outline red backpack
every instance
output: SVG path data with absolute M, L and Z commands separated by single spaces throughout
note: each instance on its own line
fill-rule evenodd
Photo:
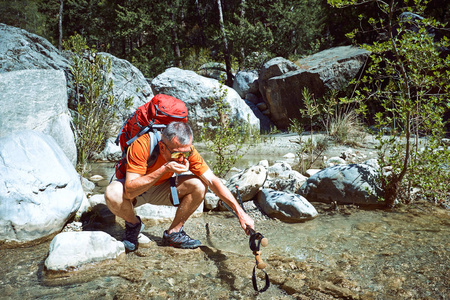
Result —
M 148 161 L 148 165 L 152 165 L 156 160 L 160 149 L 156 147 L 161 138 L 161 131 L 171 122 L 177 121 L 187 123 L 188 110 L 184 102 L 172 96 L 162 94 L 158 94 L 152 98 L 149 102 L 139 107 L 132 116 L 125 121 L 116 139 L 115 143 L 121 146 L 122 152 L 122 159 L 116 164 L 115 171 L 116 178 L 120 179 L 124 178 L 126 173 L 127 151 L 129 145 L 141 136 L 148 133 L 150 138 L 150 153 Z

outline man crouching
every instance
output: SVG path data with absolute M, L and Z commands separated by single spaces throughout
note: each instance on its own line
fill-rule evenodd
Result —
M 134 213 L 134 207 L 147 203 L 158 205 L 173 205 L 170 190 L 170 178 L 175 174 L 191 171 L 193 175 L 182 175 L 178 176 L 176 188 L 180 202 L 173 220 L 168 229 L 164 231 L 162 241 L 165 246 L 193 249 L 201 245 L 201 241 L 190 238 L 183 230 L 183 226 L 187 220 L 196 210 L 202 202 L 208 187 L 223 201 L 234 210 L 244 231 L 248 234 L 247 227 L 254 229 L 254 222 L 243 210 L 229 190 L 211 170 L 192 144 L 193 140 L 193 133 L 188 124 L 180 122 L 172 122 L 163 130 L 161 140 L 158 144 L 159 154 L 154 164 L 149 167 L 147 163 L 150 152 L 150 138 L 148 134 L 144 134 L 131 144 L 127 153 L 127 170 L 125 179 L 116 180 L 109 184 L 105 192 L 105 198 L 108 208 L 117 216 L 125 219 L 125 231 L 124 244 L 128 251 L 135 251 L 138 246 L 138 236 L 144 226 L 140 218 Z

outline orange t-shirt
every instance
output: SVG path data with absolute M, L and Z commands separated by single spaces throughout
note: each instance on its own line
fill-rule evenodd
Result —
M 127 153 L 127 172 L 137 173 L 143 175 L 153 172 L 166 163 L 166 161 L 162 155 L 158 155 L 156 162 L 151 166 L 147 166 L 147 161 L 149 157 L 150 147 L 150 139 L 148 134 L 144 134 L 131 144 Z M 192 155 L 188 158 L 189 164 L 189 169 L 195 176 L 200 176 L 209 169 L 209 167 L 195 148 L 196 147 L 192 146 Z M 173 176 L 172 171 L 163 175 L 154 185 L 158 185 L 166 181 Z

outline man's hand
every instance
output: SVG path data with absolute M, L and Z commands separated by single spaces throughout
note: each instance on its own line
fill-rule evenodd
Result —
M 171 161 L 167 162 L 166 166 L 169 171 L 174 173 L 179 174 L 185 172 L 187 172 L 189 169 L 189 163 L 187 159 L 184 159 L 181 163 L 176 161 Z
M 243 228 L 247 235 L 250 235 L 251 232 L 249 231 L 247 227 L 252 228 L 250 229 L 254 230 L 254 223 L 253 219 L 244 212 L 239 216 L 239 221 L 241 225 L 242 229 Z

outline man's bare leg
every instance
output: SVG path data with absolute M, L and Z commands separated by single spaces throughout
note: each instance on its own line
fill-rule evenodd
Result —
M 123 193 L 123 184 L 118 181 L 114 181 L 106 188 L 105 193 L 105 200 L 108 207 L 113 214 L 119 217 L 132 224 L 136 224 L 139 223 L 133 208 L 132 200 L 124 198 Z
M 179 232 L 184 224 L 187 220 L 195 211 L 199 206 L 203 200 L 207 190 L 206 186 L 200 178 L 196 177 L 188 177 L 181 181 L 180 185 L 177 189 L 179 193 L 181 200 L 172 223 L 167 231 L 169 234 L 175 232 Z

